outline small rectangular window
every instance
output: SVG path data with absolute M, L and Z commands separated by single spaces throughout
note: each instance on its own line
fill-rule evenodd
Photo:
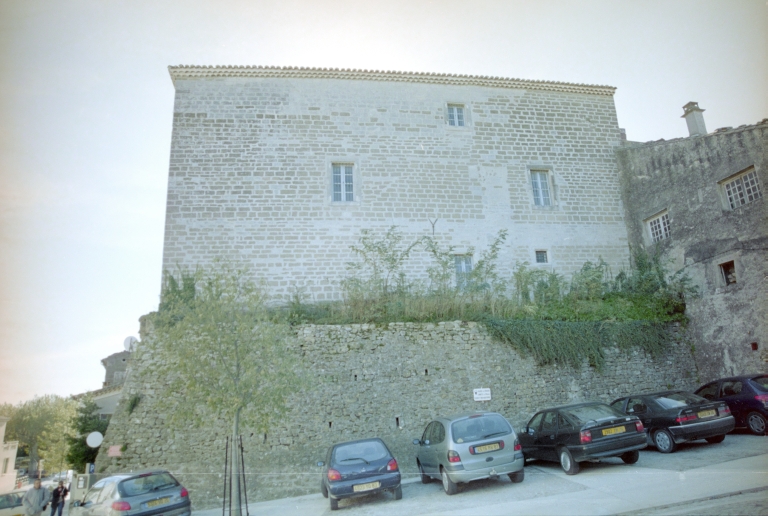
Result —
M 531 170 L 531 176 L 532 188 L 535 206 L 551 206 L 551 202 L 549 178 L 549 172 L 545 170 Z
M 536 257 L 536 263 L 548 263 L 548 260 L 547 251 L 535 251 Z
M 757 174 L 753 166 L 752 167 L 722 182 L 721 185 L 727 198 L 729 206 L 732 210 L 760 198 L 762 194 Z
M 664 212 L 651 218 L 646 221 L 648 226 L 652 242 L 656 243 L 657 242 L 667 238 L 670 236 L 670 226 L 668 212 Z
M 333 185 L 333 202 L 350 202 L 354 201 L 353 177 L 354 166 L 351 164 L 345 164 L 335 163 L 332 165 Z
M 468 283 L 468 277 L 472 270 L 472 255 L 455 255 L 454 257 L 456 274 L 456 282 L 457 288 L 464 289 Z
M 3 459 L 2 474 L 7 474 L 8 472 L 9 458 L 5 458 Z
M 729 261 L 719 265 L 722 277 L 725 285 L 735 284 L 736 282 L 735 266 L 734 261 Z
M 465 126 L 465 109 L 464 105 L 456 104 L 448 104 L 448 125 L 453 126 L 461 127 Z

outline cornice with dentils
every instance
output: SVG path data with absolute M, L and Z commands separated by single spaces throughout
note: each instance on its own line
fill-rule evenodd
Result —
M 168 67 L 174 86 L 178 80 L 217 78 L 265 78 L 310 79 L 363 80 L 369 81 L 400 82 L 469 86 L 552 91 L 556 92 L 611 96 L 615 93 L 616 88 L 611 86 L 579 84 L 561 82 L 537 81 L 485 76 L 369 70 L 322 68 L 247 66 L 196 66 L 181 65 Z

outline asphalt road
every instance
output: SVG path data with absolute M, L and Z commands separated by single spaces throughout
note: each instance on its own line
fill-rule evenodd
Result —
M 505 477 L 495 481 L 479 481 L 462 485 L 456 496 L 446 496 L 438 482 L 422 485 L 417 478 L 404 479 L 403 500 L 397 501 L 388 493 L 340 501 L 338 514 L 365 516 L 415 515 L 486 516 L 517 514 L 546 515 L 669 514 L 768 515 L 768 438 L 738 433 L 728 435 L 723 443 L 709 444 L 704 441 L 681 445 L 675 453 L 664 455 L 651 448 L 641 451 L 640 460 L 634 465 L 626 465 L 619 459 L 607 459 L 599 463 L 582 463 L 581 473 L 567 477 L 558 464 L 539 461 L 529 462 L 525 469 L 525 482 L 514 485 Z M 249 516 L 306 516 L 331 514 L 328 501 L 319 494 L 249 504 Z M 194 511 L 194 516 L 219 516 L 222 510 Z

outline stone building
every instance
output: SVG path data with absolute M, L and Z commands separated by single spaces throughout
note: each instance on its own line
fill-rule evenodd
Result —
M 690 133 L 688 138 L 642 143 L 628 142 L 617 151 L 630 245 L 651 249 L 656 248 L 671 262 L 673 270 L 688 273 L 701 295 L 688 301 L 686 311 L 690 321 L 687 334 L 695 345 L 695 356 L 701 382 L 724 376 L 768 371 L 768 211 L 765 200 L 765 189 L 768 184 L 768 118 L 755 125 L 719 129 L 707 134 L 702 110 L 695 101 L 684 105 L 684 114 Z
M 168 270 L 209 264 L 217 256 L 248 263 L 257 274 L 270 280 L 271 293 L 286 297 L 299 288 L 313 301 L 338 299 L 346 262 L 353 260 L 350 248 L 365 229 L 380 233 L 396 225 L 408 241 L 431 234 L 444 246 L 454 246 L 457 272 L 465 271 L 503 228 L 510 234 L 498 258 L 504 274 L 520 260 L 567 275 L 601 256 L 615 271 L 628 266 L 629 257 L 615 151 L 621 142 L 611 87 L 471 76 L 326 69 L 170 66 L 176 91 L 168 189 L 163 267 Z M 409 262 L 409 274 L 424 276 L 429 260 L 425 252 Z

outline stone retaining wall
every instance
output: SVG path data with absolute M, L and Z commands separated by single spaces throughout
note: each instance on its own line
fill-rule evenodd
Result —
M 325 450 L 331 443 L 378 435 L 391 447 L 405 476 L 416 475 L 414 438 L 420 437 L 426 424 L 437 415 L 479 410 L 499 411 L 519 430 L 537 409 L 584 400 L 612 401 L 616 397 L 632 392 L 674 388 L 691 389 L 697 385 L 695 365 L 683 335 L 675 326 L 676 341 L 663 356 L 653 359 L 640 350 L 622 352 L 615 348 L 606 350 L 606 364 L 601 373 L 585 364 L 578 370 L 560 366 L 537 367 L 531 358 L 522 357 L 512 347 L 493 339 L 480 324 L 468 322 L 450 322 L 435 324 L 395 323 L 386 325 L 300 326 L 292 343 L 301 351 L 304 372 L 311 379 L 312 387 L 290 398 L 290 409 L 283 422 L 264 435 L 242 427 L 248 480 L 248 499 L 253 501 L 314 492 L 319 488 L 319 470 L 315 462 L 324 459 Z M 99 474 L 164 466 L 176 474 L 189 489 L 197 509 L 221 504 L 224 444 L 232 423 L 216 420 L 200 428 L 171 430 L 167 424 L 168 414 L 158 412 L 155 400 L 165 381 L 159 377 L 156 384 L 139 384 L 138 374 L 130 374 L 120 406 L 113 417 L 96 463 Z M 131 366 L 134 371 L 152 363 L 151 339 L 145 338 Z M 474 388 L 491 388 L 491 401 L 473 402 Z M 137 393 L 143 397 L 130 415 L 126 411 L 129 398 Z M 125 446 L 120 459 L 106 456 L 110 446 Z

